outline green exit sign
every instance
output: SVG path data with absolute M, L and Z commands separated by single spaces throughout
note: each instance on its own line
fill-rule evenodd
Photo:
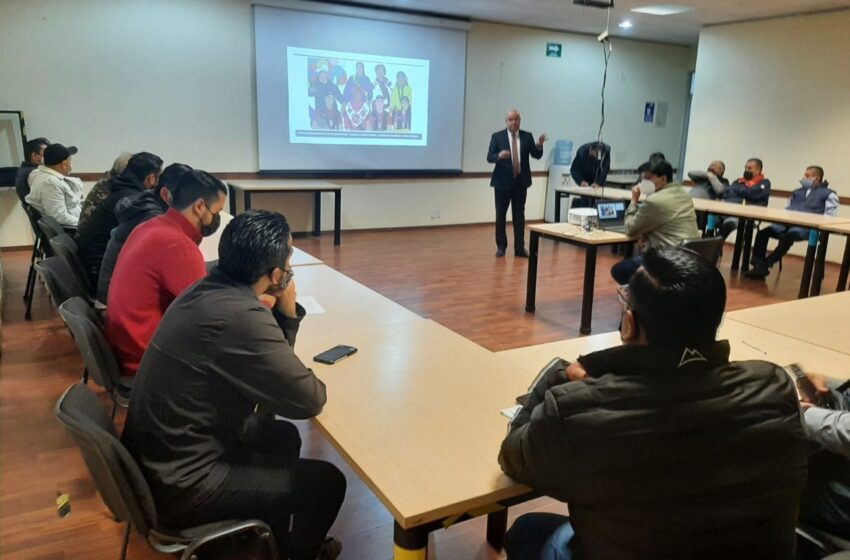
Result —
M 546 52 L 546 57 L 553 57 L 560 58 L 562 54 L 562 44 L 556 43 L 547 43 Z

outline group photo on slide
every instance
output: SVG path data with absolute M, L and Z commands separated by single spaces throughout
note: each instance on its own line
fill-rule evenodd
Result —
M 427 124 L 428 61 L 337 52 L 300 49 L 288 49 L 289 66 L 290 126 L 298 141 L 323 143 L 332 138 L 347 144 L 349 140 L 382 138 L 403 141 L 424 141 Z M 414 104 L 414 88 L 422 93 Z

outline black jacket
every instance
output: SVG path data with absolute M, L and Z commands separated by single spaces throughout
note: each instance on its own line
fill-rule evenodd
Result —
M 758 184 L 751 187 L 747 187 L 743 179 L 738 179 L 724 190 L 722 198 L 727 202 L 740 204 L 745 201 L 749 204 L 767 206 L 771 191 L 771 181 L 765 178 Z
M 568 503 L 575 534 L 573 551 L 577 560 L 756 559 L 792 559 L 799 502 L 806 479 L 806 441 L 795 390 L 789 377 L 780 367 L 761 361 L 729 362 L 729 343 L 717 342 L 704 348 L 621 346 L 579 358 L 590 376 L 584 381 L 566 383 L 563 369 L 552 372 L 538 383 L 513 421 L 498 458 L 503 470 L 516 480 Z
M 137 178 L 131 169 L 127 168 L 118 176 L 110 179 L 110 194 L 96 206 L 89 220 L 81 224 L 77 233 L 78 254 L 94 286 L 97 284 L 101 265 L 110 237 L 112 229 L 118 226 L 118 219 L 115 213 L 115 208 L 118 202 L 125 197 L 138 195 L 144 191 L 142 179 Z
M 156 191 L 146 191 L 139 195 L 122 199 L 116 204 L 115 211 L 119 225 L 112 230 L 108 244 L 102 260 L 97 287 L 97 299 L 104 304 L 108 301 L 108 290 L 120 250 L 135 227 L 146 221 L 164 213 L 168 210 L 168 206 L 162 199 Z
M 601 186 L 605 185 L 610 170 L 611 150 L 610 146 L 604 144 L 603 154 L 601 164 L 599 160 L 590 156 L 590 149 L 593 143 L 588 143 L 583 145 L 578 149 L 571 165 L 570 173 L 573 180 L 578 187 L 583 181 L 589 185 L 596 184 Z
M 183 292 L 168 308 L 140 364 L 134 383 L 129 410 L 122 439 L 151 486 L 155 504 L 173 512 L 186 511 L 218 490 L 232 464 L 250 462 L 254 453 L 244 432 L 258 404 L 266 412 L 294 419 L 306 419 L 319 415 L 326 401 L 326 387 L 296 356 L 293 349 L 304 308 L 298 307 L 299 318 L 288 318 L 263 306 L 250 287 L 238 283 L 215 268 L 211 274 Z
M 15 186 L 17 194 L 22 203 L 25 203 L 25 198 L 30 192 L 30 188 L 28 182 L 29 175 L 38 167 L 37 165 L 24 160 L 16 173 Z
M 499 159 L 498 154 L 504 150 L 510 151 L 511 147 L 508 135 L 507 129 L 492 134 L 488 150 L 487 161 L 495 164 L 491 179 L 490 186 L 500 190 L 511 190 L 513 183 L 513 170 L 511 158 Z M 529 132 L 521 130 L 517 132 L 519 136 L 520 184 L 522 188 L 529 188 L 532 182 L 529 156 L 539 159 L 544 155 L 542 147 L 537 146 L 533 135 Z

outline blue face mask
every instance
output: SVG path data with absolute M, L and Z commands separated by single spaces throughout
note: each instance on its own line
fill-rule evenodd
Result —
M 800 180 L 800 184 L 805 188 L 807 189 L 811 189 L 814 185 L 814 180 L 810 178 L 804 178 Z

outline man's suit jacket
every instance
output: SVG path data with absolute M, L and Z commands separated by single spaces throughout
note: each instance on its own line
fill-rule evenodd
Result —
M 492 134 L 487 156 L 487 161 L 496 164 L 492 173 L 490 186 L 500 190 L 511 190 L 513 182 L 513 170 L 511 158 L 499 159 L 498 153 L 504 150 L 510 151 L 511 147 L 507 128 Z M 521 186 L 527 188 L 531 186 L 532 181 L 529 160 L 529 156 L 540 159 L 544 150 L 536 145 L 533 135 L 529 132 L 521 130 L 518 132 L 519 144 L 519 154 L 521 172 L 519 177 Z

